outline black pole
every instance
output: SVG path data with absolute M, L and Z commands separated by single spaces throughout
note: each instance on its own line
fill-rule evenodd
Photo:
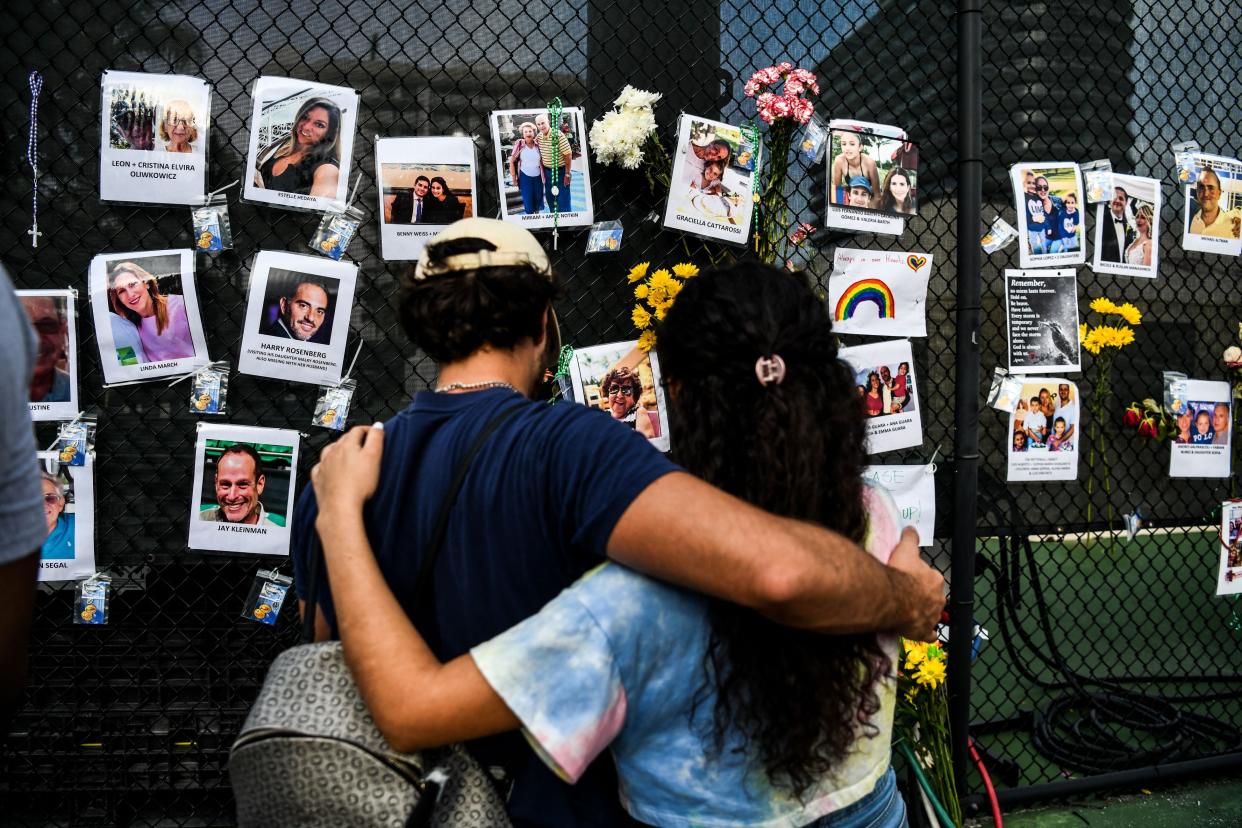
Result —
M 968 762 L 973 621 L 979 444 L 978 431 L 978 404 L 980 375 L 979 322 L 980 311 L 982 203 L 981 0 L 957 0 L 958 71 L 958 153 L 957 278 L 954 479 L 954 508 L 950 600 L 950 627 L 948 680 L 950 727 L 954 771 L 959 791 L 964 794 Z

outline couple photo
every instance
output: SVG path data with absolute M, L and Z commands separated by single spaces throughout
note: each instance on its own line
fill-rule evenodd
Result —
M 1114 174 L 1112 197 L 1097 207 L 1094 269 L 1104 272 L 1154 277 L 1158 263 L 1160 197 L 1159 182 L 1152 179 Z
M 472 172 L 469 164 L 394 164 L 383 164 L 382 172 L 384 185 L 383 201 L 384 219 L 386 224 L 427 225 L 443 226 L 473 214 Z

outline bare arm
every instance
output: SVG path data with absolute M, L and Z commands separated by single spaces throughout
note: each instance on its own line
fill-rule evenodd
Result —
M 622 515 L 608 542 L 609 557 L 655 577 L 755 609 L 781 624 L 833 633 L 897 630 L 908 637 L 930 640 L 943 608 L 943 577 L 919 559 L 916 533 L 906 530 L 887 567 L 840 534 L 811 524 L 771 515 L 684 473 L 672 473 L 649 485 Z
M 339 177 L 339 169 L 335 164 L 323 163 L 314 172 L 312 185 L 310 189 L 309 195 L 319 197 L 334 197 L 337 192 Z
M 335 605 L 337 625 L 347 663 L 382 734 L 394 749 L 403 752 L 476 738 L 519 728 L 518 720 L 488 683 L 468 654 L 445 664 L 439 661 L 404 612 L 383 577 L 369 544 L 362 516 L 362 503 L 374 490 L 378 476 L 383 434 L 381 429 L 356 428 L 324 451 L 312 474 L 321 510 L 315 523 L 321 539 Z

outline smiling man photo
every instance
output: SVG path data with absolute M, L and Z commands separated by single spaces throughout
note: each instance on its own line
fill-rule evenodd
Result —
M 327 315 L 330 301 L 328 293 L 324 287 L 313 281 L 299 282 L 289 296 L 282 296 L 279 301 L 279 314 L 273 322 L 260 330 L 261 334 L 275 337 L 295 339 L 301 341 L 310 341 L 320 329 Z
M 221 456 L 216 465 L 214 487 L 217 506 L 202 510 L 199 514 L 200 519 L 207 521 L 280 526 L 265 510 L 260 501 L 266 483 L 260 456 L 254 447 L 239 443 L 228 447 Z

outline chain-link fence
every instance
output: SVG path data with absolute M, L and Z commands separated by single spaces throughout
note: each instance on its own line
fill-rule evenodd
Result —
M 626 83 L 665 93 L 656 113 L 667 146 L 679 111 L 738 122 L 755 116 L 740 87 L 754 69 L 785 59 L 818 72 L 820 115 L 899 124 L 920 142 L 920 209 L 901 237 L 817 232 L 800 260 L 825 286 L 836 245 L 934 254 L 927 304 L 928 337 L 913 344 L 925 443 L 877 462 L 925 462 L 939 450 L 937 538 L 953 532 L 954 435 L 977 424 L 955 421 L 957 244 L 976 245 L 978 237 L 957 239 L 957 21 L 949 4 L 918 0 L 821 4 L 799 0 L 662 3 L 540 0 L 536 3 L 210 0 L 203 2 L 20 3 L 10 11 L 3 56 L 4 186 L 0 248 L 19 288 L 78 287 L 82 401 L 100 414 L 96 465 L 98 561 L 114 577 L 115 601 L 106 627 L 72 625 L 72 590 L 49 588 L 38 596 L 28 700 L 0 762 L 6 824 L 214 825 L 232 822 L 226 753 L 273 655 L 296 640 L 291 611 L 272 630 L 239 617 L 256 569 L 279 562 L 186 551 L 195 426 L 185 387 L 156 382 L 105 390 L 85 299 L 87 265 L 96 253 L 189 247 L 188 209 L 102 205 L 97 195 L 99 80 L 104 69 L 185 73 L 214 84 L 209 187 L 243 177 L 252 81 L 264 74 L 353 86 L 362 96 L 353 163 L 363 175 L 360 203 L 376 204 L 373 135 L 476 135 L 480 152 L 478 215 L 498 210 L 486 120 L 491 110 L 541 105 L 555 96 L 597 118 Z M 1018 162 L 1110 158 L 1117 170 L 1164 180 L 1160 276 L 1150 281 L 1078 271 L 1080 299 L 1106 294 L 1143 308 L 1138 340 L 1115 364 L 1113 415 L 1101 424 L 1111 455 L 1111 492 L 1082 462 L 1077 483 L 1006 485 L 1004 416 L 982 407 L 978 532 L 980 544 L 977 618 L 992 634 L 973 669 L 975 734 L 1005 788 L 1020 788 L 1145 764 L 1239 750 L 1235 603 L 1211 598 L 1216 536 L 1182 529 L 1212 525 L 1214 506 L 1232 494 L 1232 480 L 1168 480 L 1166 448 L 1141 445 L 1118 426 L 1123 401 L 1157 395 L 1161 369 L 1222 379 L 1219 353 L 1236 339 L 1236 259 L 1181 250 L 1181 196 L 1171 182 L 1170 141 L 1195 138 L 1210 152 L 1238 156 L 1240 111 L 1231 66 L 1240 45 L 1238 11 L 1206 0 L 1013 4 L 991 0 L 983 8 L 984 217 L 1015 218 L 1007 167 Z M 586 345 L 632 338 L 625 271 L 636 261 L 684 258 L 681 240 L 648 217 L 663 207 L 639 175 L 592 165 L 596 217 L 625 223 L 622 251 L 586 256 L 582 231 L 563 231 L 555 262 L 568 292 L 558 309 L 567 342 Z M 362 266 L 350 331 L 363 341 L 353 422 L 390 417 L 433 380 L 433 367 L 399 332 L 392 303 L 401 264 L 381 261 L 375 222 L 367 222 L 348 254 Z M 232 203 L 235 251 L 197 258 L 198 290 L 212 357 L 237 361 L 250 257 L 259 249 L 304 251 L 319 216 Z M 299 480 L 329 437 L 309 424 L 317 388 L 233 375 L 226 421 L 305 430 Z M 1006 362 L 1002 270 L 1017 265 L 1013 246 L 983 261 L 982 371 Z M 29 247 L 28 72 L 34 68 L 46 77 L 39 118 L 41 245 Z M 1026 546 L 1027 533 L 1099 530 L 1109 502 L 1117 515 L 1140 509 L 1151 529 L 1132 542 L 1068 538 Z M 795 219 L 821 225 L 825 168 L 797 160 L 787 194 Z M 688 252 L 702 262 L 709 247 L 690 239 Z M 932 552 L 947 570 L 944 539 Z

